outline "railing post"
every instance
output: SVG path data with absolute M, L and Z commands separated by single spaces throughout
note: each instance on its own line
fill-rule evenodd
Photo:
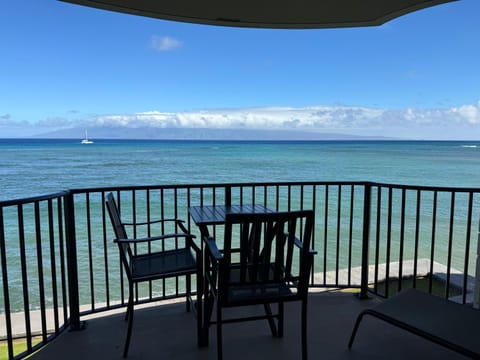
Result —
M 75 218 L 73 194 L 69 191 L 68 191 L 65 197 L 65 205 L 64 210 L 66 234 L 66 248 L 67 260 L 68 282 L 69 303 L 70 315 L 70 330 L 75 331 L 84 329 L 84 325 L 80 321 L 78 271 L 76 240 L 75 225 Z
M 372 185 L 369 183 L 365 185 L 364 194 L 363 224 L 362 242 L 361 267 L 361 280 L 359 298 L 362 299 L 368 299 L 368 286 L 369 264 L 369 240 L 370 226 L 371 204 L 371 193 Z
M 12 322 L 10 308 L 10 303 L 9 284 L 7 266 L 7 256 L 6 249 L 5 232 L 3 216 L 3 207 L 0 207 L 0 258 L 1 276 L 3 288 L 4 309 L 5 327 L 7 338 L 7 345 L 8 359 L 13 359 L 14 357 L 13 339 L 12 332 Z
M 480 223 L 479 221 L 478 234 L 477 248 L 476 259 L 476 268 L 474 288 L 474 293 L 473 308 L 478 309 L 480 309 Z
M 225 187 L 225 205 L 227 206 L 231 206 L 231 186 L 227 185 Z

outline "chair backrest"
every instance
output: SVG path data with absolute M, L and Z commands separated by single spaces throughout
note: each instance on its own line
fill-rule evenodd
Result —
M 129 266 L 132 255 L 132 251 L 130 247 L 129 243 L 118 242 L 118 240 L 123 239 L 128 239 L 128 237 L 124 226 L 121 221 L 120 214 L 113 195 L 112 193 L 108 193 L 106 197 L 106 205 L 112 225 L 120 252 L 121 260 L 126 272 L 128 277 L 130 277 L 130 270 Z
M 299 293 L 308 291 L 308 285 L 312 254 L 310 250 L 314 219 L 314 213 L 310 210 L 303 211 L 282 212 L 263 214 L 226 214 L 225 234 L 223 248 L 223 259 L 220 264 L 219 287 L 225 290 L 230 286 L 271 284 L 288 282 L 297 284 Z

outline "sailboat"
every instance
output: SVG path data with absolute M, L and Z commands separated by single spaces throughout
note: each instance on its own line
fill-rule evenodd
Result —
M 81 144 L 93 144 L 94 142 L 88 139 L 88 134 L 86 129 L 85 131 L 85 135 L 84 139 L 81 140 Z

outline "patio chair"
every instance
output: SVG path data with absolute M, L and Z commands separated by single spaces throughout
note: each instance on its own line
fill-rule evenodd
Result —
M 443 346 L 473 359 L 480 359 L 480 343 L 478 339 L 478 330 L 480 326 L 480 311 L 475 309 L 468 305 L 464 305 L 414 289 L 407 289 L 371 308 L 362 311 L 358 316 L 347 347 L 351 348 L 361 321 L 365 315 L 369 315 Z
M 222 325 L 226 323 L 266 319 L 269 325 L 273 336 L 282 337 L 284 330 L 284 302 L 301 301 L 302 360 L 307 360 L 307 304 L 309 279 L 315 252 L 310 248 L 314 219 L 313 211 L 305 211 L 253 214 L 226 214 L 223 250 L 219 250 L 215 241 L 212 237 L 204 239 L 206 246 L 206 268 L 212 270 L 206 273 L 206 303 L 207 319 L 211 315 L 214 302 L 217 306 L 216 321 L 210 321 L 210 324 L 217 323 L 217 355 L 219 360 L 223 359 L 222 346 Z M 259 316 L 223 319 L 223 308 L 246 306 L 263 305 L 264 309 Z M 277 304 L 276 311 L 272 312 L 271 304 Z
M 192 302 L 191 281 L 191 274 L 201 274 L 201 253 L 199 248 L 193 240 L 194 236 L 189 233 L 180 219 L 165 219 L 154 221 L 131 224 L 122 222 L 113 194 L 109 193 L 106 197 L 106 204 L 116 237 L 114 241 L 118 245 L 121 262 L 128 280 L 129 294 L 127 310 L 125 318 L 128 322 L 128 327 L 123 356 L 127 357 L 132 330 L 134 306 L 134 289 L 137 283 L 180 276 L 186 276 L 186 310 L 190 311 Z M 143 238 L 129 238 L 125 229 L 125 225 L 136 226 L 148 226 L 159 222 L 164 229 L 166 223 L 173 223 L 174 227 L 179 232 L 164 234 L 158 236 Z M 144 254 L 137 254 L 136 247 L 141 244 L 147 244 L 149 249 L 157 242 L 160 242 L 160 248 L 169 250 L 157 251 L 149 251 Z M 197 320 L 197 330 L 200 337 L 201 331 L 201 322 Z M 200 283 L 197 279 L 197 300 L 200 293 Z M 180 243 L 184 243 L 184 247 L 178 247 Z M 202 317 L 198 312 L 197 317 Z M 184 238 L 184 242 L 179 241 Z

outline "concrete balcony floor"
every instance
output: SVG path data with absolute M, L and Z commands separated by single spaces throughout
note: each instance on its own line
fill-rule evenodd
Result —
M 315 292 L 310 295 L 309 304 L 308 337 L 309 359 L 447 359 L 452 360 L 466 358 L 449 350 L 401 330 L 374 318 L 366 317 L 362 322 L 354 344 L 351 350 L 346 347 L 357 315 L 362 309 L 375 305 L 378 299 L 360 300 L 352 293 L 335 292 Z M 196 342 L 196 325 L 194 315 L 186 312 L 184 302 L 159 303 L 155 306 L 136 307 L 131 344 L 128 359 L 148 359 L 203 360 L 216 359 L 216 335 L 215 326 L 211 326 L 209 346 L 204 348 L 198 348 Z M 266 321 L 259 321 L 224 325 L 224 360 L 286 359 L 300 359 L 300 307 L 295 303 L 285 305 L 286 315 L 284 337 L 280 339 L 272 337 Z M 66 331 L 44 348 L 30 358 L 35 360 L 52 359 L 121 359 L 126 331 L 123 312 L 116 311 L 84 318 L 88 323 L 86 330 L 75 332 Z

